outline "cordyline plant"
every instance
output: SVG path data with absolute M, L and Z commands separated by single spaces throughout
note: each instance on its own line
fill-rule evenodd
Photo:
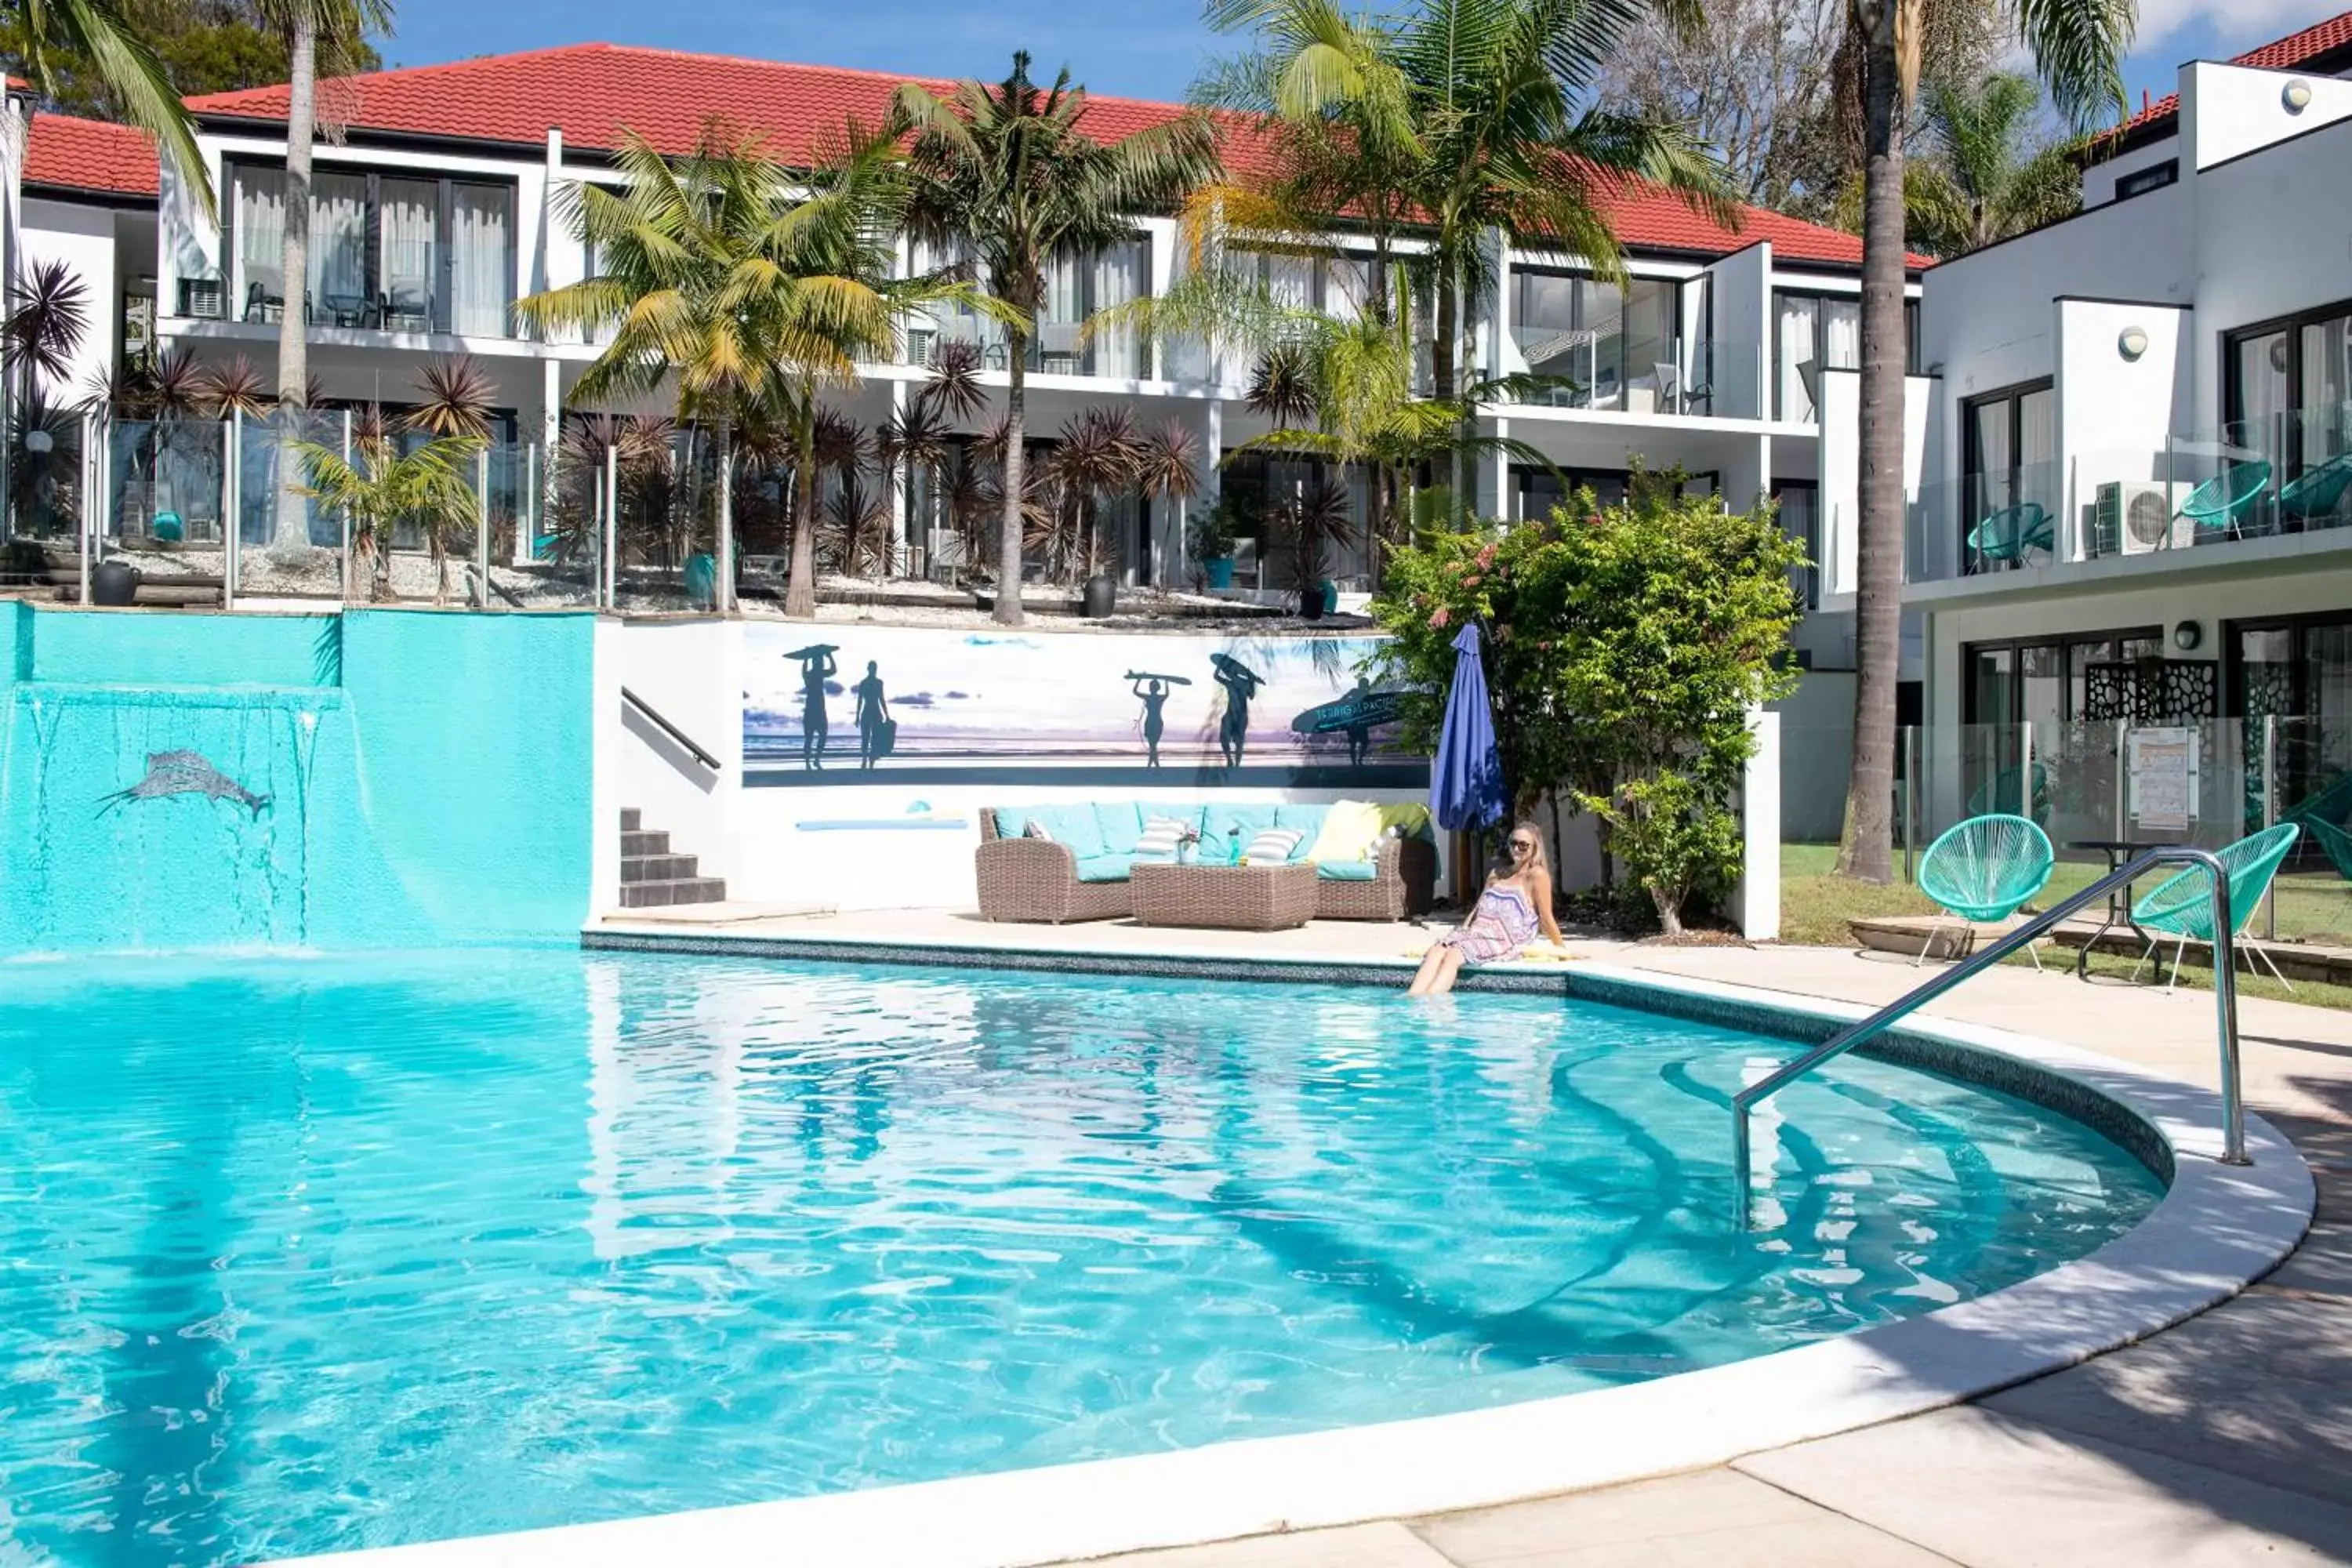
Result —
M 1803 559 L 1767 507 L 1732 513 L 1716 498 L 1680 495 L 1683 475 L 1635 473 L 1627 502 L 1602 509 L 1585 489 L 1549 520 L 1465 533 L 1437 533 L 1396 552 L 1375 615 L 1391 633 L 1382 674 L 1422 689 L 1404 717 L 1408 741 L 1433 746 L 1456 658 L 1451 643 L 1464 621 L 1476 621 L 1487 634 L 1487 675 L 1503 769 L 1522 815 L 1560 794 L 1601 822 L 1604 848 L 1670 937 L 1681 934 L 1685 909 L 1723 897 L 1739 871 L 1740 829 L 1730 803 L 1754 744 L 1747 716 L 1756 705 L 1787 694 L 1796 679 L 1781 658 L 1799 611 L 1790 575 Z

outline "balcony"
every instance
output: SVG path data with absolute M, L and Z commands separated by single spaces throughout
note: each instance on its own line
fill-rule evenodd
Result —
M 2352 539 L 2296 541 L 2352 526 L 2352 417 L 2341 409 L 2276 415 L 2207 432 L 2170 434 L 2147 447 L 2081 451 L 2000 476 L 1981 476 L 1925 487 L 1906 509 L 1906 581 L 1923 584 L 2048 568 L 2107 563 L 2098 572 L 2147 570 L 2135 563 L 2153 556 L 2183 566 L 2215 563 L 2227 558 L 2302 554 L 2335 542 L 2352 547 Z
M 1661 339 L 1640 342 L 1606 330 L 1576 329 L 1559 332 L 1525 326 L 1512 329 L 1512 342 L 1529 374 L 1551 378 L 1551 384 L 1513 402 L 1514 405 L 1702 419 L 1758 417 L 1760 360 L 1757 344 L 1709 339 Z

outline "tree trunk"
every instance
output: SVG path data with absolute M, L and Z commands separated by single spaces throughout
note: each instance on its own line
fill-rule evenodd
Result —
M 714 559 L 713 608 L 723 616 L 735 614 L 734 584 L 734 535 L 732 511 L 732 448 L 730 423 L 723 418 L 718 422 L 716 435 L 718 481 L 716 542 Z M 810 585 L 811 614 L 814 615 L 813 582 Z M 798 556 L 796 552 L 793 565 L 797 571 Z
M 1668 940 L 1677 940 L 1685 935 L 1685 928 L 1680 918 L 1681 900 L 1678 895 L 1670 895 L 1663 889 L 1652 889 L 1652 897 L 1660 920 L 1663 936 Z
M 281 287 L 284 297 L 278 347 L 278 463 L 272 542 L 277 548 L 309 545 L 307 498 L 300 493 L 300 472 L 291 444 L 299 437 L 307 395 L 307 291 L 317 44 L 317 12 L 307 4 L 293 7 L 289 42 L 289 98 Z
M 1892 879 L 1891 828 L 1894 750 L 1901 637 L 1902 566 L 1905 526 L 1903 484 L 1906 352 L 1904 312 L 1905 247 L 1903 98 L 1895 45 L 1895 9 L 1907 0 L 1885 0 L 1870 9 L 1875 23 L 1864 47 L 1865 135 L 1864 260 L 1862 276 L 1857 560 L 1857 679 L 1851 769 L 1838 871 L 1858 880 L 1884 884 Z
M 793 518 L 787 593 L 783 610 L 786 617 L 810 619 L 816 616 L 814 552 L 816 494 L 814 404 L 798 420 L 797 458 L 793 478 Z
M 997 591 L 993 619 L 1000 625 L 1019 626 L 1025 624 L 1021 595 L 1025 427 L 1025 359 L 1029 332 L 1016 326 L 1007 331 L 1009 377 L 1007 409 L 1006 448 L 1003 462 L 1004 504 L 1001 521 Z
M 1433 348 L 1433 391 L 1436 398 L 1442 401 L 1453 398 L 1455 383 L 1455 337 L 1458 331 L 1458 304 L 1449 278 L 1442 271 L 1436 286 L 1435 312 Z

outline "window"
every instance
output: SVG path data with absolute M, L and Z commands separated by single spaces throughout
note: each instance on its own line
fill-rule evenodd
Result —
M 1628 499 L 1630 472 L 1623 469 L 1566 468 L 1559 473 L 1535 465 L 1514 465 L 1511 468 L 1513 521 L 1543 521 L 1581 489 L 1591 489 L 1597 506 L 1622 506 Z M 1718 475 L 1712 470 L 1689 475 L 1678 492 L 1687 498 L 1717 494 Z
M 1820 608 L 1821 548 L 1819 493 L 1817 485 L 1810 482 L 1781 481 L 1777 485 L 1778 520 L 1782 532 L 1803 550 L 1805 563 L 1793 570 L 1791 578 L 1800 608 L 1809 611 Z
M 2289 811 L 2352 773 L 2352 614 L 2339 611 L 2321 615 L 2230 623 L 2223 630 L 2228 713 L 2244 721 L 2244 742 L 2250 764 L 2257 767 L 2266 729 L 2277 764 L 2275 808 Z M 2249 789 L 2247 830 L 2263 826 L 2258 791 Z
M 1150 341 L 1132 324 L 1086 337 L 1085 325 L 1097 311 L 1150 295 L 1152 255 L 1150 237 L 1139 236 L 1087 255 L 1075 250 L 1060 250 L 1047 260 L 1036 331 L 1029 345 L 1028 368 L 1040 373 L 1148 378 L 1153 374 Z M 986 369 L 1006 369 L 1008 349 L 1003 326 L 965 303 L 953 302 L 930 308 L 929 332 L 919 325 L 909 335 L 908 354 L 917 363 L 927 360 L 933 339 L 977 343 Z M 911 252 L 910 269 L 919 276 L 945 272 L 985 286 L 987 278 L 975 255 L 961 245 L 943 247 L 919 241 Z
M 1834 295 L 1776 289 L 1773 296 L 1773 361 L 1771 381 L 1773 417 L 1797 423 L 1817 421 L 1820 373 L 1823 370 L 1859 370 L 1861 362 L 1859 295 Z M 1919 311 L 1917 300 L 1905 300 L 1906 374 L 1920 374 Z
M 1633 411 L 1704 412 L 1709 384 L 1704 309 L 1686 315 L 1684 286 L 1679 280 L 1633 278 L 1623 286 L 1572 273 L 1523 268 L 1514 272 L 1511 335 L 1533 374 L 1561 377 L 1564 384 L 1539 396 L 1559 405 Z M 1684 341 L 1685 320 L 1693 322 L 1693 339 Z
M 2037 749 L 2051 739 L 2039 726 L 2084 721 L 2088 716 L 2089 669 L 2095 664 L 2133 663 L 2163 657 L 2165 644 L 2161 627 L 2141 627 L 2120 631 L 1967 645 L 1962 664 L 1967 672 L 1966 722 L 1975 725 L 2011 725 L 2028 721 L 2035 723 Z
M 2115 199 L 2120 201 L 2175 184 L 2179 177 L 2179 163 L 2176 158 L 2120 175 L 2116 180 Z
M 2028 538 L 2037 522 L 2046 524 L 2043 536 L 2054 542 L 2059 493 L 2055 446 L 2055 401 L 2051 384 L 2046 381 L 1969 400 L 1962 405 L 1964 458 L 1961 504 L 1958 519 L 1963 571 L 1973 573 L 2015 563 L 2014 549 L 1990 558 L 1983 545 L 1988 536 L 1997 540 Z M 2013 508 L 2040 509 L 2041 519 L 2021 518 L 1979 534 L 1979 525 Z M 1969 544 L 1972 534 L 1979 541 L 1976 549 Z
M 312 178 L 310 269 L 299 305 L 316 324 L 508 336 L 517 269 L 516 194 L 512 184 L 320 170 Z M 227 252 L 233 260 L 230 309 L 242 321 L 278 321 L 289 304 L 282 275 L 286 175 L 282 167 L 232 163 Z
M 2271 522 L 2293 530 L 2352 521 L 2352 492 L 2344 485 L 2325 482 L 2296 488 L 2296 481 L 2352 451 L 2352 305 L 2337 303 L 2301 314 L 2234 331 L 2225 338 L 2223 461 L 2269 463 L 2273 476 L 2271 489 L 2244 523 L 2256 528 Z

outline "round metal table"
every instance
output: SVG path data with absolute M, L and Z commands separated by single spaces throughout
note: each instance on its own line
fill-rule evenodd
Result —
M 2146 931 L 2131 918 L 2131 888 L 2127 885 L 2109 891 L 2106 912 L 2102 923 L 2078 951 L 2076 968 L 2078 979 L 2087 980 L 2087 962 L 2101 939 L 2118 924 L 2128 928 L 2145 942 L 2148 941 Z M 2112 874 L 2130 859 L 2148 850 L 2164 847 L 2167 841 L 2088 838 L 2068 841 L 2066 849 L 2099 853 L 2105 858 L 2107 873 Z

